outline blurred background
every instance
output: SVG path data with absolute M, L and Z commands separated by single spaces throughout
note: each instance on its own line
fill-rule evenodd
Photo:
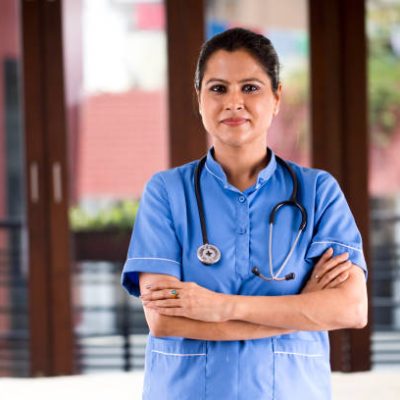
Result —
M 208 136 L 201 129 L 191 104 L 179 111 L 182 101 L 178 91 L 192 95 L 193 61 L 183 76 L 177 73 L 177 66 L 198 53 L 202 41 L 233 26 L 245 27 L 268 36 L 276 48 L 282 63 L 283 106 L 269 134 L 269 145 L 281 156 L 307 166 L 321 166 L 316 138 L 330 143 L 332 125 L 328 119 L 318 126 L 313 116 L 319 106 L 329 109 L 327 103 L 318 102 L 318 98 L 336 87 L 343 120 L 336 130 L 356 132 L 364 147 L 336 144 L 332 154 L 343 148 L 340 174 L 326 166 L 339 180 L 355 205 L 355 215 L 362 229 L 369 261 L 370 323 L 362 332 L 338 332 L 332 343 L 334 369 L 339 371 L 376 370 L 400 365 L 400 2 L 395 0 L 348 1 L 348 21 L 361 21 L 360 49 L 365 44 L 365 56 L 354 61 L 365 64 L 365 74 L 350 71 L 343 80 L 337 74 L 318 74 L 321 63 L 336 65 L 339 72 L 352 61 L 336 49 L 353 45 L 354 36 L 341 33 L 340 17 L 329 26 L 339 37 L 324 52 L 312 53 L 312 44 L 319 40 L 315 32 L 325 26 L 315 1 L 299 0 L 213 0 L 188 2 L 148 0 L 103 0 L 31 1 L 1 0 L 0 5 L 0 377 L 43 376 L 141 370 L 144 365 L 144 346 L 148 331 L 139 300 L 128 296 L 120 287 L 120 275 L 141 193 L 146 182 L 153 173 L 201 156 L 210 144 Z M 347 174 L 364 185 L 366 209 L 360 208 L 352 181 L 346 181 Z M 352 91 L 351 104 L 343 97 L 355 82 L 362 85 Z M 192 16 L 187 25 L 180 26 L 179 12 Z M 185 29 L 186 38 L 175 40 L 180 28 Z M 365 102 L 366 107 L 353 113 L 353 106 Z M 351 122 L 361 120 L 361 129 L 353 129 Z M 179 40 L 196 44 L 188 50 Z M 187 129 L 175 128 L 182 120 Z

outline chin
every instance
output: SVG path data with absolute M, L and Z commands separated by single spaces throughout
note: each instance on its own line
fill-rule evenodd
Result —
M 250 141 L 252 140 L 241 138 L 231 138 L 229 139 L 225 139 L 223 140 L 219 139 L 218 142 L 222 143 L 227 146 L 236 147 L 242 147 L 252 142 Z

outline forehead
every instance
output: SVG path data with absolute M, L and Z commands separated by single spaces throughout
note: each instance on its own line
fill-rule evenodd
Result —
M 241 49 L 231 52 L 224 50 L 218 50 L 210 56 L 206 64 L 204 74 L 204 78 L 209 79 L 209 78 L 232 79 L 242 79 L 250 76 L 267 79 L 268 77 L 261 63 L 252 55 L 248 51 Z

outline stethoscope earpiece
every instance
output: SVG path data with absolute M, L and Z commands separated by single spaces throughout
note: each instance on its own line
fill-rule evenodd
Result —
M 283 277 L 280 276 L 286 266 L 294 251 L 300 238 L 301 233 L 305 230 L 307 223 L 307 214 L 305 209 L 297 200 L 298 183 L 296 175 L 290 166 L 280 157 L 276 156 L 276 159 L 289 171 L 293 184 L 292 192 L 289 200 L 283 201 L 275 205 L 271 211 L 269 219 L 269 268 L 271 277 L 265 277 L 256 266 L 252 268 L 252 273 L 257 276 L 266 281 L 276 280 L 275 281 L 291 280 L 295 279 L 295 273 L 291 272 Z M 285 206 L 291 206 L 296 208 L 300 211 L 302 218 L 296 237 L 289 251 L 282 264 L 275 274 L 273 270 L 272 251 L 273 226 L 275 221 L 275 217 L 279 210 Z M 197 253 L 197 257 L 204 265 L 208 266 L 217 263 L 221 257 L 221 253 L 217 246 L 210 244 L 208 240 L 203 205 L 201 197 L 200 180 L 201 171 L 207 159 L 207 154 L 197 164 L 194 175 L 194 182 L 196 199 L 198 208 L 202 234 L 203 241 L 203 245 L 199 246 Z
M 292 272 L 290 273 L 285 276 L 285 280 L 294 280 L 295 278 L 295 274 L 296 273 Z
M 252 272 L 255 276 L 259 277 L 264 280 L 267 281 L 276 280 L 274 281 L 291 280 L 295 279 L 295 274 L 296 273 L 292 272 L 286 275 L 282 278 L 277 277 L 273 275 L 271 278 L 266 277 L 260 272 L 258 266 L 257 268 L 256 266 L 252 268 Z

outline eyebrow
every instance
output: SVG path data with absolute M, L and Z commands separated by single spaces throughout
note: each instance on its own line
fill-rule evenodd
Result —
M 265 85 L 265 82 L 262 81 L 257 78 L 250 77 L 252 78 L 246 78 L 239 81 L 239 83 L 249 82 L 253 82 L 255 81 L 263 85 Z M 217 78 L 210 78 L 206 83 L 206 85 L 213 82 L 219 82 L 227 84 L 229 84 L 229 82 L 223 79 Z

